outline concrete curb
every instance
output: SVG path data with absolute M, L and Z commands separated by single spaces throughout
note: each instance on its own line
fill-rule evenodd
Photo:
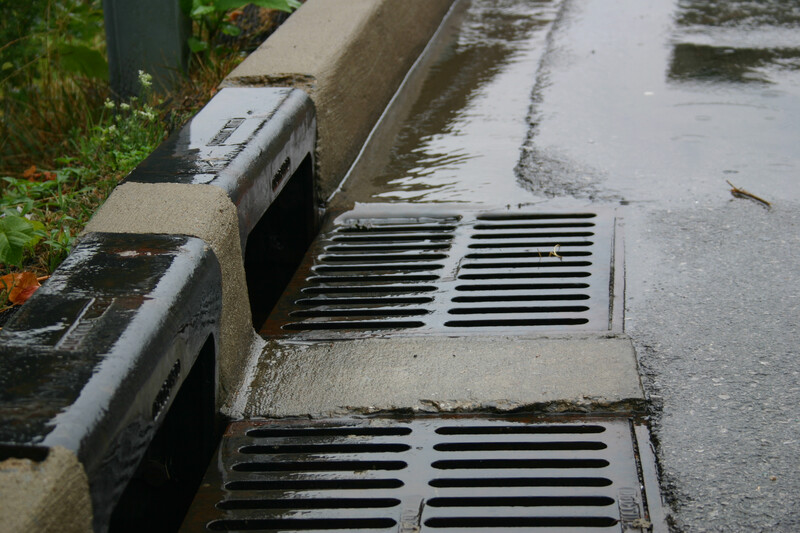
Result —
M 285 188 L 302 199 L 279 211 L 281 217 L 296 216 L 301 201 L 305 220 L 300 231 L 310 243 L 319 221 L 312 172 L 320 158 L 317 188 L 325 195 L 337 187 L 384 108 L 447 11 L 453 0 L 309 0 L 259 52 L 227 80 L 224 85 L 281 85 L 285 88 L 228 88 L 223 90 L 187 125 L 165 142 L 119 186 L 88 226 L 77 249 L 0 333 L 0 382 L 0 459 L 27 459 L 39 453 L 40 471 L 62 446 L 78 468 L 66 469 L 84 475 L 89 485 L 69 482 L 55 506 L 41 507 L 39 497 L 50 493 L 50 476 L 29 476 L 29 490 L 0 509 L 0 524 L 19 514 L 30 524 L 46 524 L 46 515 L 61 516 L 76 509 L 74 530 L 86 530 L 86 502 L 91 498 L 93 530 L 106 531 L 114 507 L 167 415 L 185 380 L 190 381 L 195 360 L 205 359 L 210 338 L 218 369 L 216 409 L 226 402 L 241 376 L 255 336 L 247 300 L 253 301 L 253 284 L 247 281 L 243 259 L 259 266 L 274 259 L 266 243 L 270 228 L 264 228 L 267 210 Z M 0 470 L 0 490 L 19 482 L 5 462 Z M 264 57 L 281 58 L 280 75 L 262 64 Z M 308 90 L 317 109 L 305 93 L 290 87 Z M 325 141 L 315 142 L 318 129 Z M 334 26 L 338 33 L 319 31 Z
M 296 13 L 224 80 L 222 87 L 251 86 L 290 86 L 307 91 L 316 106 L 318 125 L 317 160 L 321 197 L 326 199 L 335 190 L 379 117 L 452 4 L 451 0 L 309 0 Z
M 62 447 L 78 458 L 88 480 L 96 531 L 104 531 L 114 507 L 182 389 L 204 353 L 210 381 L 198 395 L 207 398 L 209 417 L 213 419 L 214 396 L 213 363 L 221 320 L 221 268 L 209 246 L 197 238 L 174 235 L 126 235 L 94 233 L 87 236 L 41 289 L 30 299 L 3 330 L 0 353 L 0 458 L 28 458 L 42 460 L 37 452 Z M 204 418 L 199 403 L 195 415 L 197 420 Z M 0 473 L 0 488 L 5 483 Z
M 209 245 L 220 262 L 221 274 L 222 310 L 220 328 L 218 372 L 220 403 L 224 403 L 229 395 L 228 388 L 239 379 L 254 339 L 244 267 L 242 259 L 243 253 L 240 245 L 236 209 L 223 190 L 217 187 L 168 183 L 150 184 L 130 182 L 119 185 L 87 226 L 86 232 L 190 235 L 199 238 Z
M 80 463 L 72 452 L 58 446 L 50 449 L 46 459 L 39 461 L 28 459 L 10 458 L 0 462 L 0 530 L 9 532 L 80 533 L 91 531 L 92 511 L 86 475 Z

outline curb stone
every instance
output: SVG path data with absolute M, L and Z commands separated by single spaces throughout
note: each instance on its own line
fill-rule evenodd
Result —
M 87 503 L 91 497 L 93 531 L 106 531 L 111 512 L 185 380 L 209 344 L 220 368 L 216 407 L 225 401 L 244 365 L 236 355 L 255 338 L 247 304 L 242 257 L 247 255 L 246 240 L 282 188 L 306 167 L 318 169 L 317 187 L 323 196 L 335 189 L 389 100 L 449 8 L 453 0 L 310 0 L 222 85 L 277 86 L 284 88 L 225 89 L 195 118 L 130 175 L 88 225 L 76 250 L 0 333 L 0 361 L 4 366 L 5 387 L 0 387 L 0 450 L 4 468 L 18 459 L 33 461 L 31 472 L 48 472 L 48 457 L 78 457 L 68 469 L 72 480 L 85 476 L 89 484 L 67 483 L 58 499 L 44 507 L 37 503 L 52 485 L 50 475 L 38 474 L 25 478 L 26 491 L 0 509 L 0 524 L 22 515 L 39 530 L 86 530 Z M 244 114 L 223 115 L 248 91 L 262 91 Z M 284 61 L 280 76 L 260 68 L 265 54 Z M 0 468 L 0 491 L 19 482 L 12 469 Z M 47 516 L 73 516 L 75 524 L 48 521 Z M 280 106 L 289 101 L 296 111 L 281 113 Z M 317 114 L 306 96 L 294 88 L 308 90 Z M 258 105 L 275 109 L 256 113 Z M 50 390 L 42 397 L 36 386 Z

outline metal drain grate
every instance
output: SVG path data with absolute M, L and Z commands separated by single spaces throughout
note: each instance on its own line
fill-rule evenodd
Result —
M 385 217 L 342 215 L 332 230 L 319 236 L 308 257 L 279 304 L 262 329 L 263 334 L 271 335 L 298 332 L 375 331 L 401 329 L 411 332 L 495 331 L 520 327 L 601 331 L 610 329 L 614 227 L 614 216 L 591 213 L 537 213 L 507 210 L 500 212 L 472 212 L 446 213 L 440 216 L 406 216 L 394 212 Z
M 455 417 L 446 419 L 420 418 L 411 420 L 379 419 L 314 422 L 292 420 L 235 422 L 227 429 L 217 460 L 213 462 L 181 531 L 363 531 L 522 531 L 526 530 L 637 531 L 649 524 L 648 501 L 659 501 L 655 492 L 649 500 L 641 488 L 634 423 L 626 419 L 575 419 L 569 422 L 511 418 L 502 419 Z
M 304 279 L 309 285 L 301 290 L 305 296 L 293 300 L 299 309 L 290 312 L 290 319 L 283 326 L 285 330 L 414 328 L 426 325 L 423 321 L 413 318 L 429 314 L 427 307 L 435 299 L 427 294 L 437 290 L 436 284 L 445 265 L 442 261 L 448 259 L 455 229 L 456 218 L 394 219 L 355 221 L 336 228 L 328 238 L 311 274 Z

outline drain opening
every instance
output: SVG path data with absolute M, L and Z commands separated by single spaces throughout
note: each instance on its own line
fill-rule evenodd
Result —
M 393 329 L 418 328 L 425 326 L 425 322 L 415 321 L 376 321 L 372 322 L 366 321 L 348 321 L 346 322 L 316 322 L 290 323 L 283 326 L 284 329 L 289 330 L 301 331 L 308 330 L 352 330 L 359 329 L 370 330 Z
M 550 450 L 601 450 L 607 448 L 607 445 L 601 442 L 589 441 L 568 441 L 534 442 L 525 441 L 523 442 L 484 442 L 452 443 L 436 444 L 433 448 L 438 451 L 452 452 L 475 451 L 509 451 Z
M 565 219 L 584 219 L 595 218 L 597 215 L 593 213 L 576 213 L 564 214 L 542 213 L 490 213 L 488 214 L 481 214 L 476 217 L 478 220 L 487 221 L 525 220 L 542 220 Z
M 385 498 L 375 498 L 371 499 L 361 498 L 296 498 L 292 499 L 245 499 L 224 501 L 217 504 L 218 508 L 225 510 L 270 509 L 330 509 L 387 508 L 399 505 L 401 501 L 397 499 Z
M 272 428 L 272 427 L 253 429 L 247 431 L 247 436 L 259 438 L 294 437 L 304 437 L 308 438 L 319 437 L 336 437 L 369 436 L 375 437 L 384 436 L 402 436 L 411 434 L 411 429 L 404 427 L 370 427 L 347 426 L 343 427 L 321 427 L 299 428 Z
M 225 485 L 225 490 L 236 491 L 275 491 L 308 490 L 320 491 L 380 489 L 393 489 L 402 487 L 404 483 L 397 479 L 315 479 L 311 480 L 285 480 L 265 481 L 255 480 L 230 482 Z
M 359 262 L 366 263 L 384 261 L 382 262 L 405 261 L 412 259 L 418 261 L 428 261 L 446 259 L 448 255 L 442 254 L 424 254 L 420 253 L 410 254 L 396 254 L 374 255 L 366 255 L 358 253 L 350 255 L 338 255 L 328 254 L 320 256 L 320 261 L 331 262 Z
M 494 273 L 485 273 L 463 274 L 458 277 L 458 279 L 472 280 L 493 279 L 528 279 L 551 278 L 573 278 L 588 277 L 592 274 L 588 272 L 525 272 L 521 273 L 513 272 L 508 273 L 504 272 L 498 272 Z
M 543 262 L 531 263 L 469 263 L 462 266 L 465 269 L 488 269 L 492 268 L 503 269 L 509 268 L 513 269 L 518 268 L 558 268 L 581 267 L 591 266 L 592 263 L 587 261 L 541 261 Z
M 430 270 L 440 270 L 444 266 L 435 264 L 407 264 L 376 264 L 354 265 L 321 265 L 313 268 L 315 272 L 331 273 L 344 272 L 366 272 L 386 270 L 387 271 L 407 271 Z
M 471 237 L 474 239 L 511 239 L 534 238 L 545 238 L 562 239 L 566 237 L 589 237 L 594 236 L 594 232 L 532 232 L 526 233 L 512 232 L 510 233 L 495 233 L 475 234 Z
M 509 327 L 532 326 L 560 326 L 579 325 L 588 323 L 589 319 L 569 319 L 571 318 L 557 319 L 516 319 L 494 320 L 453 320 L 445 322 L 445 326 L 452 327 L 476 328 L 485 327 Z
M 442 435 L 492 435 L 515 434 L 593 434 L 602 433 L 606 431 L 605 427 L 597 425 L 516 425 L 512 426 L 498 425 L 484 425 L 482 426 L 448 426 L 435 429 L 436 433 Z
M 589 288 L 589 284 L 585 283 L 543 283 L 541 284 L 493 284 L 471 285 L 459 285 L 454 288 L 458 291 L 496 291 L 500 290 L 507 291 L 549 290 L 572 289 L 584 289 Z
M 608 419 L 557 423 L 510 417 L 499 419 L 463 416 L 458 418 L 372 419 L 337 421 L 236 421 L 226 431 L 217 460 L 213 462 L 185 524 L 184 531 L 270 530 L 279 531 L 389 529 L 401 524 L 421 531 L 447 528 L 509 530 L 520 528 L 546 528 L 609 527 L 626 522 L 628 516 L 650 518 L 644 502 L 658 500 L 643 494 L 633 432 L 628 419 Z
M 526 241 L 516 242 L 488 243 L 472 243 L 467 246 L 471 249 L 506 248 L 541 248 L 548 253 L 556 246 L 566 246 L 575 247 L 573 246 L 586 247 L 592 246 L 596 243 L 589 241 L 572 242 L 566 243 L 562 240 L 555 240 L 547 241 L 524 242 Z M 561 255 L 560 250 L 558 255 Z
M 439 478 L 431 480 L 429 484 L 433 487 L 442 488 L 482 488 L 505 487 L 605 487 L 612 484 L 612 480 L 601 477 L 560 477 L 556 478 L 538 477 L 505 477 L 503 478 Z
M 454 296 L 451 301 L 458 303 L 480 303 L 503 302 L 545 301 L 559 301 L 582 300 L 588 300 L 589 296 L 585 294 L 529 294 L 507 295 L 496 295 L 495 294 L 482 296 Z
M 208 528 L 213 531 L 260 530 L 331 530 L 390 528 L 398 523 L 391 519 L 339 519 L 335 518 L 315 519 L 299 519 L 259 519 L 225 520 L 216 521 L 209 524 Z
M 435 300 L 431 297 L 404 297 L 388 296 L 386 297 L 360 298 L 356 297 L 344 298 L 308 298 L 297 300 L 295 304 L 306 306 L 320 306 L 331 305 L 335 306 L 358 305 L 367 305 L 371 304 L 386 305 L 415 304 L 420 304 L 429 303 Z
M 521 229 L 543 229 L 566 228 L 581 228 L 594 227 L 595 223 L 583 222 L 575 222 L 571 223 L 531 223 L 501 224 L 477 224 L 473 227 L 477 230 L 498 230 Z
M 423 309 L 362 309 L 348 308 L 346 309 L 320 310 L 307 310 L 293 311 L 289 316 L 298 317 L 374 317 L 399 316 L 407 316 L 424 315 L 428 312 Z
M 463 416 L 445 419 L 423 417 L 410 420 L 372 419 L 338 421 L 240 421 L 230 425 L 184 526 L 184 531 L 215 531 L 268 529 L 278 531 L 389 529 L 401 524 L 421 531 L 447 528 L 507 530 L 518 528 L 545 528 L 610 527 L 620 523 L 631 524 L 627 517 L 650 518 L 645 503 L 658 500 L 642 493 L 635 434 L 628 419 L 593 419 L 558 423 L 511 417 L 499 419 Z
M 379 286 L 340 286 L 318 287 L 307 287 L 302 289 L 302 293 L 315 294 L 325 294 L 329 293 L 333 294 L 356 293 L 377 293 L 381 292 L 394 293 L 407 293 L 430 292 L 436 291 L 436 287 L 430 286 L 415 286 L 393 285 L 381 285 Z
M 242 447 L 239 451 L 245 454 L 305 454 L 309 453 L 320 454 L 381 453 L 397 453 L 409 450 L 411 448 L 406 444 L 372 444 L 365 443 L 361 444 L 322 444 L 300 445 L 254 445 Z
M 483 459 L 465 460 L 444 460 L 432 462 L 432 467 L 440 470 L 463 469 L 561 469 L 604 468 L 609 466 L 609 462 L 601 459 Z
M 534 252 L 501 252 L 493 253 L 479 252 L 466 254 L 464 257 L 468 259 L 492 259 L 515 258 L 527 258 L 548 259 L 551 250 L 541 250 Z M 563 257 L 581 257 L 592 256 L 591 252 L 585 251 L 563 251 L 559 249 L 558 254 Z
M 561 496 L 557 497 L 538 496 L 534 497 L 461 497 L 433 498 L 427 501 L 427 505 L 434 507 L 498 507 L 502 506 L 525 507 L 557 507 L 584 506 L 599 507 L 612 505 L 616 502 L 613 498 L 602 496 L 593 497 L 589 496 Z
M 288 461 L 282 462 L 272 461 L 270 462 L 247 462 L 233 465 L 233 470 L 243 472 L 315 472 L 334 471 L 338 472 L 345 471 L 384 470 L 401 470 L 407 466 L 406 462 L 398 461 L 311 461 L 307 462 L 301 461 Z
M 533 313 L 552 313 L 575 312 L 584 312 L 590 309 L 586 306 L 550 306 L 546 307 L 500 307 L 456 308 L 447 311 L 451 314 L 461 314 L 506 313 L 522 314 Z
M 313 276 L 309 278 L 310 281 L 321 284 L 328 283 L 348 283 L 371 282 L 384 282 L 388 283 L 399 282 L 412 282 L 431 281 L 439 279 L 439 276 L 433 275 L 402 275 L 388 274 L 377 276 L 373 275 L 355 276 Z
M 306 335 L 315 338 L 339 338 L 348 331 L 366 337 L 370 331 L 392 334 L 404 329 L 413 330 L 415 335 L 434 331 L 449 334 L 455 330 L 495 332 L 520 328 L 607 331 L 611 326 L 611 249 L 613 242 L 613 217 L 599 217 L 594 213 L 532 213 L 516 212 L 466 214 L 461 217 L 410 217 L 396 216 L 365 218 L 341 216 L 339 225 L 319 236 L 312 249 L 317 253 L 307 258 L 280 304 L 260 329 L 263 335 Z M 397 205 L 386 210 L 398 212 Z M 528 305 L 513 302 L 537 302 Z
M 611 518 L 599 516 L 579 517 L 515 517 L 511 518 L 499 517 L 470 517 L 459 518 L 433 518 L 425 521 L 425 526 L 433 528 L 506 528 L 530 527 L 608 527 L 616 525 L 619 521 Z

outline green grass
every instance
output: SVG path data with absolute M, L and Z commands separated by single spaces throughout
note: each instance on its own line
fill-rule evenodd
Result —
M 25 225 L 29 225 L 28 238 L 24 243 L 8 247 L 5 254 L 0 248 L 0 259 L 7 273 L 14 270 L 30 270 L 41 276 L 51 273 L 71 250 L 77 235 L 97 208 L 106 198 L 117 182 L 147 156 L 164 139 L 166 132 L 158 113 L 152 104 L 160 101 L 151 96 L 149 76 L 143 73 L 139 76 L 143 87 L 140 96 L 120 105 L 106 99 L 97 124 L 84 135 L 69 139 L 71 155 L 57 158 L 55 170 L 39 171 L 32 166 L 20 177 L 0 177 L 0 212 L 6 222 L 14 221 L 12 226 L 22 233 Z M 0 239 L 4 233 L 0 226 Z
M 194 0 L 193 7 L 214 6 L 193 13 L 195 36 L 208 44 L 191 58 L 190 71 L 182 87 L 163 98 L 151 92 L 149 75 L 140 73 L 142 89 L 138 97 L 125 102 L 113 102 L 108 84 L 101 0 L 32 0 L 9 4 L 0 20 L 0 277 L 19 272 L 30 272 L 41 278 L 50 274 L 67 256 L 86 223 L 117 183 L 158 146 L 172 130 L 178 127 L 212 97 L 220 81 L 244 56 L 230 41 L 234 18 L 226 7 L 241 7 L 242 2 L 231 0 Z M 258 4 L 288 5 L 296 6 L 294 0 L 261 0 Z M 8 306 L 8 290 L 0 289 L 0 311 Z M 216 35 L 208 30 L 212 21 L 219 30 Z M 220 45 L 223 35 L 228 45 Z

